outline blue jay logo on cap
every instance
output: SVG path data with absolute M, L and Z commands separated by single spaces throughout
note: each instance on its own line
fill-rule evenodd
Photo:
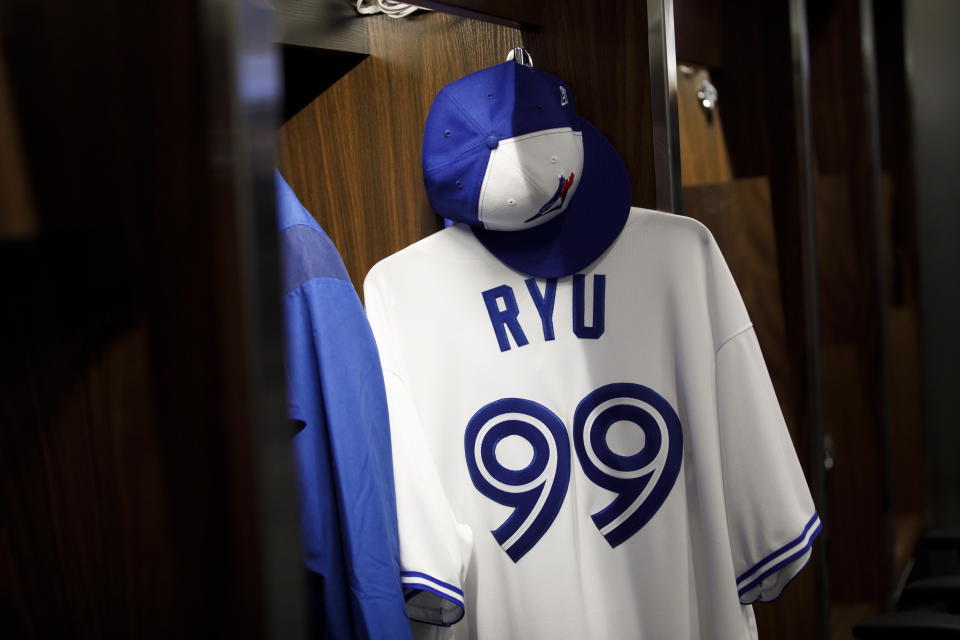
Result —
M 568 178 L 564 178 L 562 175 L 558 176 L 559 182 L 557 190 L 548 202 L 541 207 L 537 214 L 523 222 L 528 223 L 563 207 L 568 192 L 574 181 L 575 173 L 571 172 Z

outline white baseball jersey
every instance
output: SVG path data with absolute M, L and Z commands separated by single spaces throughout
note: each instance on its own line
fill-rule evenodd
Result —
M 502 265 L 462 223 L 445 229 L 381 261 L 370 271 L 364 286 L 368 316 L 376 338 L 385 375 L 391 424 L 403 581 L 411 619 L 449 627 L 444 637 L 491 639 L 744 639 L 757 635 L 750 603 L 774 599 L 805 563 L 820 525 L 740 293 L 709 231 L 693 219 L 634 208 L 616 242 L 584 272 L 555 280 L 534 279 Z

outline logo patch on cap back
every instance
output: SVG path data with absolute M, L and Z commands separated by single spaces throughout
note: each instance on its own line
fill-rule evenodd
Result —
M 566 179 L 562 175 L 558 176 L 559 182 L 557 191 L 551 199 L 532 217 L 524 221 L 526 224 L 538 218 L 562 207 L 565 201 L 568 192 L 574 181 L 575 174 L 571 173 Z
M 567 127 L 534 132 L 500 141 L 498 148 L 491 150 L 479 198 L 478 217 L 485 229 L 509 231 L 538 226 L 555 217 L 565 209 L 576 190 L 583 165 L 582 133 Z

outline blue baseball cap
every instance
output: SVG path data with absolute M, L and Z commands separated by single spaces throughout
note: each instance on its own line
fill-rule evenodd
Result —
M 555 278 L 570 275 L 594 262 L 610 246 L 624 226 L 630 209 L 631 190 L 627 171 L 618 153 L 593 125 L 576 114 L 569 85 L 553 75 L 510 61 L 465 76 L 441 89 L 431 106 L 424 132 L 422 164 L 428 198 L 435 211 L 443 217 L 470 225 L 478 240 L 502 262 L 519 271 L 536 277 Z

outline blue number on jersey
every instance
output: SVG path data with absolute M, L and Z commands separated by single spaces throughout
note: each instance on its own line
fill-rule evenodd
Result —
M 578 405 L 574 419 L 574 445 L 583 471 L 592 482 L 619 495 L 607 506 L 590 517 L 611 546 L 615 547 L 628 539 L 647 523 L 662 505 L 675 483 L 681 465 L 683 438 L 679 418 L 668 402 L 652 389 L 638 384 L 618 383 L 601 387 L 587 395 Z M 628 422 L 640 427 L 644 436 L 644 443 L 639 452 L 629 456 L 618 455 L 607 444 L 606 436 L 611 426 L 618 422 Z
M 617 383 L 603 386 L 591 392 L 579 403 L 574 416 L 574 445 L 584 473 L 595 484 L 618 494 L 609 505 L 590 517 L 612 548 L 623 543 L 643 527 L 660 508 L 674 485 L 681 467 L 683 438 L 679 418 L 668 402 L 651 388 L 631 383 Z M 562 419 L 545 406 L 530 400 L 506 398 L 485 405 L 468 422 L 464 442 L 467 465 L 474 485 L 482 494 L 501 504 L 515 508 L 513 512 L 492 534 L 514 563 L 535 546 L 555 520 L 565 497 L 570 477 L 570 456 L 568 435 Z M 627 456 L 618 454 L 610 449 L 606 437 L 611 426 L 618 422 L 632 423 L 643 431 L 643 445 L 637 453 Z M 535 454 L 523 469 L 508 469 L 497 459 L 496 446 L 507 436 L 519 436 L 530 444 Z
M 478 411 L 469 422 L 465 434 L 465 454 L 472 482 L 482 494 L 501 504 L 515 508 L 513 512 L 502 525 L 492 532 L 496 540 L 515 563 L 536 544 L 556 518 L 565 496 L 569 482 L 570 466 L 570 448 L 565 426 L 559 417 L 544 406 L 530 400 L 506 398 L 489 404 Z M 496 446 L 507 436 L 519 436 L 532 445 L 534 455 L 524 469 L 514 470 L 503 466 L 496 457 Z

